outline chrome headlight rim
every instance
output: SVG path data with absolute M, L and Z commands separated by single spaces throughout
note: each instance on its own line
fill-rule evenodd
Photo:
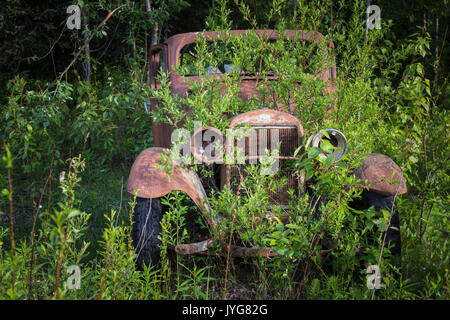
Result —
M 335 162 L 340 161 L 346 153 L 347 149 L 347 139 L 341 131 L 334 128 L 327 128 L 320 131 L 316 133 L 312 139 L 311 144 L 312 147 L 320 147 L 320 143 L 324 137 L 327 139 L 325 135 L 321 131 L 326 131 L 329 136 L 335 140 L 335 142 L 330 141 L 334 147 L 339 148 L 330 154 L 326 154 L 322 153 L 318 156 L 322 158 L 325 157 L 332 156 L 335 158 Z

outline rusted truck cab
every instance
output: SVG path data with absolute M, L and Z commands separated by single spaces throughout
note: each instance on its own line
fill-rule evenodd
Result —
M 146 215 L 146 219 L 139 216 L 135 217 L 136 230 L 133 239 L 141 263 L 157 263 L 157 238 L 150 236 L 144 243 L 141 236 L 147 232 L 158 233 L 158 220 L 161 216 L 161 212 L 148 216 L 151 210 L 161 211 L 161 207 L 157 205 L 160 198 L 174 190 L 180 190 L 186 192 L 203 212 L 210 212 L 207 196 L 200 179 L 195 172 L 175 164 L 170 177 L 157 166 L 164 148 L 171 148 L 171 134 L 175 128 L 167 124 L 153 122 L 152 127 L 154 146 L 142 151 L 131 168 L 127 189 L 129 193 L 136 194 L 142 203 L 135 215 Z M 275 109 L 263 108 L 236 115 L 230 121 L 230 129 L 242 125 L 250 126 L 256 133 L 258 145 L 261 133 L 270 137 L 274 130 L 280 143 L 279 159 L 281 168 L 284 161 L 294 160 L 294 152 L 303 142 L 304 131 L 301 122 L 296 118 L 294 106 L 275 103 Z M 185 77 L 174 72 L 174 68 L 183 62 L 183 56 L 196 41 L 200 35 L 211 41 L 217 41 L 219 34 L 214 32 L 176 34 L 163 43 L 152 46 L 149 53 L 149 86 L 157 91 L 161 85 L 158 79 L 158 72 L 168 73 L 171 85 L 170 90 L 173 94 L 183 96 L 189 93 L 189 87 Z M 378 154 L 369 154 L 355 174 L 364 182 L 368 184 L 371 192 L 384 197 L 395 197 L 406 192 L 406 184 L 400 169 L 389 157 Z M 241 82 L 240 98 L 246 100 L 257 94 L 257 77 L 253 75 L 243 75 Z M 334 62 L 325 70 L 321 70 L 313 75 L 326 83 L 325 93 L 331 93 L 336 90 L 334 83 L 336 75 L 336 66 Z M 237 166 L 230 166 L 219 160 L 213 162 L 221 168 L 217 183 L 222 188 L 226 186 L 232 187 L 233 171 L 238 170 Z M 319 44 L 323 39 L 323 35 L 316 32 L 293 31 L 287 31 L 283 36 Z M 287 189 L 301 189 L 304 182 L 288 174 L 288 187 L 274 196 L 273 201 L 284 205 L 287 201 Z M 208 240 L 200 243 L 181 245 L 174 249 L 181 254 L 205 252 L 212 241 Z M 275 253 L 268 249 L 234 247 L 233 254 L 262 254 L 267 256 Z M 336 158 L 342 156 L 346 148 L 346 138 L 339 130 L 327 129 L 335 138 L 336 145 L 341 150 Z M 252 32 L 270 39 L 277 39 L 279 36 L 275 30 L 258 30 Z M 150 104 L 153 111 L 158 105 L 156 98 L 150 98 Z M 193 152 L 195 157 L 208 164 L 194 147 Z M 335 47 L 331 41 L 325 47 L 327 52 L 331 52 Z M 206 215 L 208 223 L 214 228 L 218 223 Z M 245 30 L 230 31 L 230 36 L 244 34 Z M 318 134 L 314 138 L 312 143 L 319 143 L 322 135 Z M 248 140 L 244 145 L 244 153 L 248 156 Z M 389 182 L 393 178 L 399 182 L 394 187 Z M 190 79 L 195 79 L 199 75 L 189 75 Z M 220 76 L 226 76 L 226 72 L 220 72 Z M 257 157 L 263 155 L 256 153 Z M 185 110 L 188 115 L 190 110 Z
M 151 88 L 158 89 L 160 86 L 157 75 L 160 71 L 168 73 L 171 85 L 171 91 L 175 94 L 182 96 L 188 92 L 189 86 L 185 76 L 178 75 L 174 70 L 174 67 L 183 64 L 183 55 L 187 52 L 195 45 L 196 41 L 200 35 L 211 41 L 216 41 L 220 37 L 218 32 L 192 32 L 175 35 L 168 39 L 162 44 L 155 45 L 150 49 L 149 74 L 149 84 Z M 152 123 L 152 129 L 155 147 L 169 148 L 171 145 L 170 136 L 173 129 L 166 124 L 160 124 Z M 241 90 L 239 97 L 246 100 L 257 94 L 257 76 L 253 75 L 245 75 L 240 82 Z M 323 35 L 317 32 L 307 32 L 292 30 L 287 30 L 283 36 L 290 38 L 296 38 L 300 41 L 305 41 L 318 44 L 324 39 Z M 334 63 L 329 68 L 312 75 L 323 80 L 327 85 L 325 90 L 330 93 L 336 90 L 333 80 L 336 75 L 336 67 Z M 255 30 L 254 33 L 263 37 L 269 40 L 277 40 L 280 36 L 276 30 Z M 294 114 L 293 106 L 288 106 L 276 103 L 278 110 Z M 229 32 L 229 36 L 245 34 L 248 30 L 234 30 Z M 153 108 L 157 107 L 157 102 L 155 98 L 150 98 L 150 103 Z M 326 53 L 334 49 L 334 45 L 331 41 L 327 47 Z M 199 75 L 189 75 L 190 80 L 195 80 Z

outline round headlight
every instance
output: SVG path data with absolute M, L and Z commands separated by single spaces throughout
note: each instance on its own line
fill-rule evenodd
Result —
M 330 154 L 336 159 L 334 160 L 338 161 L 345 155 L 347 146 L 347 140 L 344 134 L 338 130 L 331 128 L 322 130 L 328 133 L 329 138 L 326 137 L 322 132 L 318 132 L 312 139 L 312 147 L 320 147 L 320 143 L 324 140 L 328 140 L 336 149 Z M 330 155 L 328 154 L 326 155 L 322 153 L 320 156 L 325 157 Z

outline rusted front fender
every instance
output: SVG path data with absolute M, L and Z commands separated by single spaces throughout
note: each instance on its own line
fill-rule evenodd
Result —
M 179 190 L 187 193 L 197 206 L 204 209 L 208 212 L 211 212 L 205 191 L 196 173 L 191 170 L 183 168 L 173 162 L 172 167 L 172 172 L 169 177 L 164 171 L 155 166 L 161 161 L 161 155 L 164 149 L 155 147 L 143 150 L 133 164 L 128 180 L 127 188 L 127 192 L 134 195 L 136 191 L 138 197 L 147 198 L 158 198 L 163 196 L 174 190 Z
M 407 192 L 407 186 L 401 170 L 393 160 L 387 156 L 382 154 L 367 154 L 360 167 L 355 172 L 356 177 L 359 178 L 364 185 L 368 185 L 370 190 L 382 195 L 391 196 L 400 195 Z

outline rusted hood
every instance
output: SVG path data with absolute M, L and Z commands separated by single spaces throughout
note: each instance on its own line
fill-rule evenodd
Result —
M 273 126 L 295 126 L 298 128 L 301 138 L 303 135 L 303 128 L 301 123 L 299 119 L 287 113 L 270 109 L 264 108 L 262 109 L 255 110 L 240 114 L 232 118 L 230 122 L 230 128 L 233 128 L 241 124 L 252 126 L 264 126 L 268 125 Z

